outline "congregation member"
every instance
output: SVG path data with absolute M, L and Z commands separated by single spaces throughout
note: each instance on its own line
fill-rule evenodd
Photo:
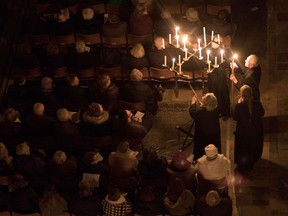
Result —
M 42 55 L 41 64 L 45 71 L 46 70 L 47 70 L 46 75 L 49 76 L 53 76 L 52 71 L 58 68 L 65 67 L 66 65 L 66 61 L 64 53 L 63 53 L 58 45 L 52 42 L 50 42 L 46 47 L 45 51 L 47 51 Z
M 260 101 L 254 100 L 253 95 L 252 88 L 247 85 L 243 85 L 240 89 L 240 93 L 241 97 L 239 98 L 238 103 L 234 105 L 232 116 L 237 123 L 236 125 L 235 138 L 234 161 L 237 165 L 237 169 L 241 172 L 242 171 L 248 171 L 252 169 L 254 165 L 261 157 L 263 149 L 264 135 L 262 118 L 265 113 L 264 109 Z
M 175 22 L 170 13 L 168 10 L 162 9 L 161 12 L 160 18 L 156 19 L 154 22 L 154 34 L 167 39 L 169 36 L 169 34 L 174 34 L 175 30 L 173 27 Z
M 193 43 L 197 43 L 197 38 L 198 38 L 202 35 L 203 31 L 203 24 L 199 17 L 199 14 L 197 10 L 193 8 L 188 8 L 186 11 L 186 19 L 181 20 L 180 25 L 180 31 L 183 32 L 184 32 L 189 35 L 189 42 Z
M 237 75 L 233 73 L 230 75 L 230 79 L 235 85 L 238 90 L 245 84 L 249 86 L 252 90 L 254 100 L 259 101 L 260 101 L 260 92 L 259 88 L 261 77 L 261 67 L 258 61 L 258 57 L 254 54 L 251 54 L 246 58 L 245 63 L 245 67 L 240 67 L 240 73 L 244 74 L 243 80 L 238 80 L 237 76 L 234 75 Z M 233 66 L 232 64 L 231 67 L 236 69 L 235 71 L 237 74 L 238 68 L 238 66 L 235 62 Z
M 202 102 L 198 101 L 197 97 L 195 95 L 192 97 L 191 104 L 189 110 L 189 115 L 193 118 L 195 125 L 195 136 L 193 153 L 194 155 L 194 161 L 201 157 L 205 154 L 204 148 L 211 143 L 212 143 L 217 147 L 219 152 L 221 152 L 221 137 L 219 117 L 219 113 L 217 109 L 217 103 L 218 105 L 217 99 L 213 93 L 208 93 L 202 97 Z
M 75 29 L 72 21 L 68 15 L 69 14 L 62 13 L 62 11 L 60 11 L 55 14 L 53 18 L 48 21 L 49 23 L 49 31 L 52 35 L 59 36 L 67 35 L 76 33 L 75 32 Z
M 104 23 L 102 30 L 102 32 L 103 36 L 107 37 L 116 38 L 126 35 L 128 26 L 128 24 L 124 21 L 119 20 L 119 19 L 118 15 L 114 14 L 109 14 L 108 17 L 108 21 Z
M 14 170 L 13 157 L 9 154 L 8 150 L 4 144 L 0 142 L 0 177 L 4 177 L 11 176 L 14 174 Z

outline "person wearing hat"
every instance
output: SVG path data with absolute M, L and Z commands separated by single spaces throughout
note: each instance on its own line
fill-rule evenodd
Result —
M 230 160 L 223 155 L 224 154 L 219 154 L 217 148 L 214 144 L 210 144 L 205 147 L 205 153 L 202 157 L 197 160 L 197 172 L 199 177 L 209 181 L 210 181 L 213 185 L 215 181 L 215 187 L 220 190 L 226 187 L 227 187 L 227 183 L 229 179 L 231 164 Z
M 164 197 L 164 204 L 166 208 L 166 211 L 171 215 L 179 216 L 184 215 L 189 215 L 193 214 L 194 211 L 195 197 L 191 191 L 185 188 L 185 186 L 182 180 L 178 178 L 173 178 L 169 183 L 167 192 Z
M 186 155 L 183 151 L 178 151 L 173 155 L 171 163 L 168 166 L 166 170 L 167 170 L 170 179 L 176 178 L 180 178 L 183 182 L 186 188 L 193 192 L 197 192 L 196 191 L 197 184 L 195 175 L 197 170 L 196 171 L 196 167 L 192 164 L 193 158 L 193 154 L 191 154 L 188 158 Z
M 198 198 L 197 199 L 195 205 L 195 211 L 197 215 L 206 216 L 231 216 L 232 214 L 232 201 L 230 197 L 226 194 L 227 195 L 222 195 L 220 196 L 218 192 L 214 190 L 210 190 L 207 194 L 202 195 Z
M 175 30 L 174 25 L 175 21 L 168 10 L 162 9 L 161 14 L 160 12 L 160 17 L 154 21 L 154 29 L 155 35 L 157 35 L 167 39 L 169 36 L 169 34 L 174 34 Z
M 186 11 L 186 19 L 183 19 L 181 22 L 180 27 L 180 31 L 184 33 L 189 35 L 189 42 L 196 42 L 197 44 L 197 38 L 198 38 L 202 35 L 203 31 L 203 24 L 199 17 L 199 14 L 197 10 L 193 8 L 188 8 Z
M 202 156 L 205 152 L 204 149 L 208 144 L 213 143 L 217 147 L 219 152 L 221 152 L 221 137 L 219 117 L 219 113 L 217 109 L 218 102 L 217 99 L 213 93 L 206 93 L 202 98 L 202 102 L 197 99 L 195 95 L 192 98 L 190 106 L 189 111 L 190 116 L 194 119 L 195 123 L 195 134 L 193 154 L 194 154 L 194 159 L 196 160 Z

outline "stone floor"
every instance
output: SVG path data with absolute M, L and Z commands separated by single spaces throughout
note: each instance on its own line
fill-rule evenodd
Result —
M 233 200 L 233 215 L 245 216 L 256 215 L 267 216 L 271 215 L 280 216 L 288 215 L 288 117 L 288 94 L 287 90 L 288 80 L 288 34 L 288 0 L 244 0 L 239 2 L 239 10 L 236 11 L 236 19 L 238 27 L 233 46 L 233 51 L 238 53 L 243 60 L 250 54 L 254 53 L 260 57 L 260 62 L 262 69 L 262 77 L 260 86 L 261 96 L 261 100 L 265 109 L 264 124 L 265 131 L 264 138 L 264 147 L 262 157 L 257 163 L 252 171 L 243 176 L 235 175 L 234 180 L 229 189 L 230 195 Z M 175 97 L 173 89 L 166 90 L 164 99 L 161 105 L 161 112 L 154 118 L 154 127 L 149 133 L 145 140 L 145 145 L 155 145 L 159 150 L 159 154 L 164 155 L 169 159 L 172 155 L 181 145 L 185 136 L 181 134 L 179 142 L 176 125 L 186 124 L 188 127 L 191 123 L 188 113 L 188 107 L 192 92 L 186 88 L 182 88 L 179 93 L 179 98 Z M 222 151 L 233 162 L 234 138 L 233 133 L 235 129 L 235 122 L 231 118 L 227 119 L 221 119 Z M 188 146 L 185 151 L 192 152 L 192 146 Z M 233 173 L 235 165 L 233 163 L 231 169 Z

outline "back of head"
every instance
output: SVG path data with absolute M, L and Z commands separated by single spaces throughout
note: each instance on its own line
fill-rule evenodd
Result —
M 41 88 L 42 92 L 49 93 L 47 92 L 52 92 L 53 90 L 53 80 L 49 77 L 43 77 L 41 81 Z
M 218 151 L 215 145 L 211 144 L 210 144 L 206 146 L 204 150 L 205 150 L 205 153 L 207 160 L 212 160 L 216 159 L 218 155 Z
M 30 148 L 27 143 L 28 142 L 23 142 L 25 143 L 22 143 L 16 146 L 16 154 L 19 155 L 30 155 Z
M 100 116 L 103 112 L 102 104 L 101 106 L 99 103 L 93 102 L 88 106 L 88 111 L 87 109 L 88 115 L 93 116 Z
M 217 191 L 212 190 L 210 191 L 206 194 L 206 202 L 208 206 L 213 207 L 217 206 L 221 201 L 221 199 Z
M 127 141 L 123 141 L 119 143 L 117 149 L 118 152 L 125 153 L 129 150 L 129 142 Z
M 146 148 L 143 150 L 143 160 L 147 161 L 148 162 L 152 162 L 158 159 L 158 157 L 157 152 L 155 148 L 151 146 L 152 147 Z
M 119 19 L 118 15 L 111 13 L 113 14 L 109 14 L 108 17 L 108 21 L 113 24 L 117 24 L 119 21 Z
M 78 53 L 84 53 L 86 50 L 86 46 L 84 41 L 82 40 L 80 40 L 76 42 L 75 47 L 75 48 Z
M 18 117 L 19 118 L 20 117 L 20 113 L 16 110 L 13 108 L 10 107 L 6 109 L 3 114 L 4 121 L 9 122 L 11 123 L 16 121 Z
M 94 15 L 94 13 L 93 9 L 89 8 L 84 8 L 82 11 L 82 16 L 84 20 L 89 20 L 93 19 Z
M 253 95 L 251 87 L 247 85 L 243 85 L 240 89 L 240 95 L 243 97 L 244 101 L 252 99 L 252 93 Z
M 191 22 L 198 22 L 199 20 L 199 15 L 198 11 L 193 8 L 188 8 L 186 12 L 186 19 Z
M 64 164 L 67 159 L 67 156 L 65 152 L 61 151 L 56 151 L 53 155 L 53 156 L 52 160 L 57 164 L 59 165 Z
M 100 89 L 103 90 L 109 87 L 111 83 L 111 79 L 109 75 L 108 74 L 104 74 L 102 75 L 98 78 L 97 83 Z
M 59 53 L 60 51 L 59 47 L 58 45 L 51 42 L 46 46 L 46 52 L 51 55 L 55 55 Z
M 171 18 L 171 13 L 167 10 L 163 10 L 161 13 L 161 18 L 163 19 L 167 19 Z
M 69 111 L 65 108 L 62 108 L 58 109 L 56 113 L 57 117 L 57 118 L 60 122 L 64 122 L 69 120 Z
M 75 82 L 75 80 L 77 80 L 78 79 L 77 74 L 76 74 L 72 73 L 74 74 L 70 74 L 66 77 L 66 81 L 68 85 L 73 86 Z
M 142 44 L 138 43 L 136 44 L 131 48 L 130 53 L 133 57 L 137 58 L 141 58 L 145 56 L 145 50 Z
M 134 81 L 141 81 L 143 78 L 143 73 L 139 70 L 135 68 L 133 69 L 132 70 L 130 74 L 130 79 Z
M 212 111 L 216 109 L 218 104 L 218 102 L 216 96 L 212 93 L 207 93 L 203 98 L 203 104 L 207 111 Z
M 33 110 L 35 115 L 39 116 L 44 115 L 44 111 L 45 109 L 44 104 L 37 102 L 39 103 L 35 103 L 33 106 Z
M 120 197 L 121 193 L 119 189 L 115 188 L 111 188 L 113 189 L 110 189 L 108 195 L 108 199 L 111 201 L 117 201 Z
M 135 8 L 133 14 L 134 12 L 134 15 L 139 17 L 142 16 L 146 15 L 147 13 L 147 7 L 145 3 L 138 3 Z

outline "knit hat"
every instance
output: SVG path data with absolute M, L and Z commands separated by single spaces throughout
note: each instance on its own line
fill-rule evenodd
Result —
M 209 160 L 214 160 L 218 155 L 218 151 L 215 145 L 211 144 L 207 145 L 205 148 L 205 153 L 208 161 Z
M 206 196 L 206 202 L 208 206 L 213 207 L 217 206 L 221 201 L 220 197 L 217 191 L 212 190 L 208 192 Z
M 191 22 L 195 22 L 199 21 L 199 15 L 198 11 L 193 8 L 189 8 L 188 10 L 187 8 L 186 15 L 186 19 Z
M 47 77 L 43 77 L 41 81 L 41 90 L 44 92 L 52 92 L 53 88 L 53 80 L 51 78 Z
M 176 152 L 173 157 L 172 160 L 171 164 L 172 168 L 175 168 L 176 170 L 183 171 L 188 169 L 191 165 L 192 164 L 188 161 L 186 156 L 184 152 Z

